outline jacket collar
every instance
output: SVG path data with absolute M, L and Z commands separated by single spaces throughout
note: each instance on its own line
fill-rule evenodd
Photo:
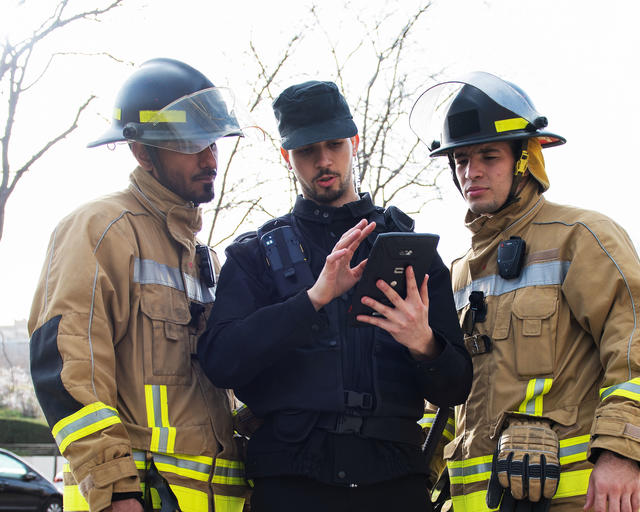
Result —
M 131 184 L 129 188 L 138 199 L 145 209 L 157 218 L 166 223 L 167 229 L 176 240 L 188 248 L 194 247 L 195 234 L 202 229 L 202 217 L 200 208 L 185 200 L 161 184 L 147 171 L 138 166 L 130 175 Z
M 334 207 L 322 205 L 308 199 L 304 199 L 302 195 L 298 196 L 292 212 L 295 216 L 301 219 L 322 224 L 330 224 L 337 221 L 345 220 L 349 221 L 366 217 L 376 209 L 370 197 L 369 193 L 360 193 L 360 199 L 356 201 L 348 203 L 340 207 Z
M 517 200 L 495 215 L 490 217 L 485 215 L 476 214 L 468 210 L 465 219 L 465 224 L 468 229 L 472 231 L 472 245 L 475 250 L 480 249 L 483 244 L 492 240 L 497 236 L 513 226 L 522 222 L 528 218 L 541 207 L 545 200 L 539 191 L 537 182 L 530 179 L 521 192 Z

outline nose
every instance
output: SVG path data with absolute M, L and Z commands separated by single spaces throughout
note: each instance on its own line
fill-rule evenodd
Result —
M 320 168 L 327 168 L 331 166 L 332 162 L 331 153 L 326 147 L 322 146 L 319 150 L 317 154 L 316 166 Z
M 217 160 L 218 156 L 217 147 L 215 143 L 214 143 L 204 149 L 198 154 L 200 167 L 206 169 L 217 169 Z
M 481 162 L 476 158 L 470 157 L 468 161 L 464 170 L 464 177 L 471 180 L 475 179 L 481 176 L 483 172 L 483 166 Z

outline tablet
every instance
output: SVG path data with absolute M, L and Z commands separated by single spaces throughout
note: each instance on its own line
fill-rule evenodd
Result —
M 406 298 L 406 280 L 405 271 L 408 266 L 412 266 L 414 270 L 417 284 L 419 289 L 436 253 L 439 236 L 434 234 L 422 233 L 393 232 L 380 234 L 376 238 L 363 274 L 354 291 L 351 305 L 348 309 L 350 325 L 359 326 L 369 325 L 356 320 L 356 316 L 361 314 L 375 316 L 382 316 L 361 302 L 362 296 L 367 296 L 389 306 L 393 306 L 383 293 L 376 285 L 377 280 L 381 279 L 388 283 L 402 298 Z

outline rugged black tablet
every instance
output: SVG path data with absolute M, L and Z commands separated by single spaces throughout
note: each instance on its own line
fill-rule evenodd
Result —
M 410 264 L 413 268 L 419 288 L 436 252 L 439 236 L 434 234 L 395 232 L 379 234 L 375 241 L 362 277 L 355 288 L 351 305 L 349 309 L 349 320 L 352 325 L 359 326 L 367 325 L 356 320 L 356 316 L 360 314 L 381 316 L 370 308 L 361 303 L 361 297 L 367 296 L 387 305 L 392 305 L 383 293 L 376 286 L 376 281 L 381 279 L 389 283 L 401 297 L 406 298 L 406 283 L 405 270 Z

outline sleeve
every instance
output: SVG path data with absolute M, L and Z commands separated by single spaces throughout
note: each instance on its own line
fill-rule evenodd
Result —
M 118 392 L 115 376 L 115 357 L 114 344 L 126 334 L 129 314 L 129 281 L 132 270 L 133 252 L 117 227 L 97 229 L 101 224 L 76 214 L 60 224 L 51 238 L 42 275 L 35 295 L 29 320 L 31 372 L 36 394 L 60 451 L 68 460 L 79 490 L 92 510 L 103 510 L 111 504 L 113 493 L 140 493 L 136 467 L 132 457 L 130 443 L 116 406 Z
M 563 292 L 577 321 L 583 329 L 591 334 L 598 348 L 604 375 L 599 392 L 600 401 L 597 407 L 591 433 L 589 452 L 590 460 L 595 460 L 598 451 L 606 449 L 640 462 L 640 327 L 638 323 L 638 308 L 640 304 L 640 264 L 634 248 L 625 231 L 611 220 L 603 219 L 588 225 L 576 242 L 573 259 L 562 287 Z
M 429 271 L 428 289 L 429 293 L 429 323 L 434 333 L 436 341 L 442 348 L 442 352 L 434 359 L 415 363 L 418 369 L 418 381 L 424 392 L 424 397 L 430 402 L 440 407 L 446 407 L 464 403 L 470 391 L 473 377 L 472 359 L 464 345 L 462 331 L 459 324 L 452 291 L 449 271 L 438 254 Z
M 222 268 L 216 294 L 216 298 L 206 331 L 200 338 L 198 345 L 198 358 L 209 379 L 218 387 L 234 389 L 241 388 L 249 383 L 263 370 L 286 355 L 294 348 L 310 341 L 314 327 L 320 324 L 323 313 L 316 312 L 305 290 L 283 301 L 274 303 L 273 294 L 263 278 L 267 270 L 258 254 L 257 240 L 234 245 L 227 252 L 227 258 Z

